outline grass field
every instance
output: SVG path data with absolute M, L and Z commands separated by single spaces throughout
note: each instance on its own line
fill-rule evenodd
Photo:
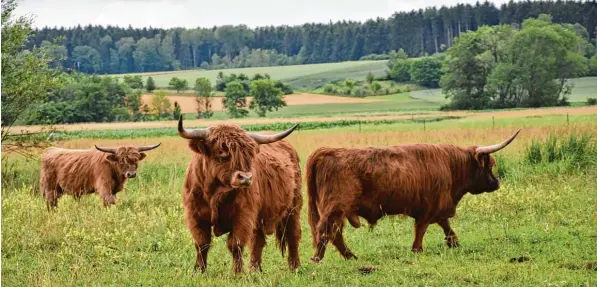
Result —
M 213 85 L 216 82 L 217 74 L 221 71 L 225 74 L 237 73 L 235 74 L 243 73 L 250 77 L 257 73 L 263 74 L 267 73 L 274 79 L 290 83 L 296 89 L 309 90 L 321 82 L 336 79 L 340 79 L 345 77 L 360 78 L 364 79 L 367 73 L 371 72 L 377 75 L 383 75 L 386 68 L 386 61 L 351 61 L 347 62 L 299 65 L 247 68 L 241 68 L 217 70 L 193 70 L 162 72 L 144 73 L 138 74 L 143 76 L 144 83 L 149 75 L 152 77 L 158 87 L 167 87 L 169 82 L 172 77 L 176 77 L 187 80 L 191 87 L 197 78 L 202 77 L 208 78 Z M 126 74 L 119 74 L 115 76 L 121 77 Z M 137 73 L 127 75 L 137 75 Z
M 96 144 L 105 145 L 163 143 L 161 147 L 148 153 L 148 157 L 140 165 L 138 178 L 127 183 L 115 206 L 103 209 L 96 195 L 83 197 L 80 202 L 63 196 L 56 212 L 49 215 L 37 190 L 39 163 L 12 158 L 16 166 L 11 168 L 3 159 L 2 196 L 2 286 L 114 286 L 131 285 L 156 286 L 402 286 L 597 286 L 597 256 L 596 177 L 597 112 L 571 116 L 569 125 L 565 115 L 551 115 L 543 110 L 511 111 L 515 116 L 497 117 L 494 126 L 491 114 L 479 114 L 475 117 L 428 123 L 424 132 L 420 123 L 402 123 L 297 131 L 287 139 L 298 150 L 303 166 L 308 155 L 319 146 L 360 146 L 423 142 L 440 142 L 466 145 L 496 143 L 508 137 L 517 128 L 523 128 L 518 138 L 507 148 L 497 153 L 498 173 L 504 177 L 501 190 L 488 194 L 468 195 L 462 200 L 452 224 L 461 241 L 461 248 L 447 249 L 443 243 L 443 234 L 438 226 L 430 226 L 424 241 L 425 250 L 421 255 L 409 252 L 413 237 L 412 218 L 383 218 L 374 229 L 347 227 L 345 234 L 348 246 L 359 256 L 358 260 L 344 261 L 332 247 L 321 264 L 310 264 L 309 259 L 313 252 L 305 205 L 302 209 L 302 239 L 300 249 L 301 267 L 295 274 L 288 271 L 271 237 L 264 251 L 264 272 L 231 275 L 231 258 L 225 246 L 226 236 L 214 238 L 206 274 L 191 277 L 196 252 L 184 223 L 181 194 L 183 176 L 191 155 L 185 140 L 175 136 L 149 137 L 122 140 L 82 139 L 59 142 L 62 147 L 88 148 Z M 545 157 L 533 163 L 527 160 L 531 143 L 548 139 L 550 135 L 556 135 L 560 146 L 567 145 L 570 134 L 593 136 L 590 142 L 550 161 L 550 144 L 539 144 Z M 376 266 L 372 274 L 363 274 L 357 269 L 363 266 Z
M 571 95 L 569 97 L 569 102 L 586 102 L 588 98 L 597 98 L 597 77 L 586 77 L 584 78 L 571 79 L 570 82 L 574 84 Z M 428 90 L 423 90 L 415 91 L 410 93 L 411 97 L 423 100 L 440 104 L 445 104 L 449 102 L 445 97 L 445 96 L 440 89 L 432 89 Z

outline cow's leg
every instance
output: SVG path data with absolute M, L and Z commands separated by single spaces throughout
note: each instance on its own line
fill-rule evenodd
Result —
M 57 202 L 59 198 L 63 195 L 63 191 L 62 190 L 59 186 L 56 185 L 52 188 L 48 188 L 44 189 L 44 197 L 46 201 L 46 204 L 48 211 L 55 209 L 57 206 Z
M 241 210 L 235 217 L 233 222 L 232 229 L 227 238 L 227 246 L 233 257 L 233 273 L 241 273 L 243 270 L 243 250 L 245 245 L 250 242 L 254 234 L 254 229 L 257 227 L 254 225 L 256 214 L 252 215 L 251 213 Z
M 185 189 L 183 196 L 183 201 L 186 223 L 189 230 L 194 240 L 194 244 L 196 251 L 196 260 L 193 273 L 196 273 L 197 269 L 200 269 L 203 274 L 206 271 L 207 265 L 207 258 L 211 243 L 212 238 L 210 221 L 208 205 L 204 201 L 199 201 L 194 197 L 188 194 L 193 193 Z
M 262 261 L 262 253 L 263 249 L 266 244 L 266 240 L 265 235 L 261 229 L 256 229 L 254 235 L 253 239 L 251 242 L 251 254 L 249 270 L 252 271 L 262 271 L 261 265 Z
M 332 243 L 343 257 L 347 260 L 350 259 L 358 259 L 356 255 L 347 247 L 343 238 L 343 223 L 337 227 L 336 231 L 332 237 Z
M 194 219 L 190 219 L 188 225 L 191 233 L 193 237 L 195 243 L 196 253 L 196 262 L 194 268 L 194 274 L 199 268 L 202 273 L 206 272 L 207 264 L 207 258 L 211 242 L 211 232 L 209 222 L 205 221 L 198 221 Z
M 283 241 L 288 247 L 288 265 L 290 270 L 296 270 L 300 266 L 299 247 L 301 237 L 300 216 L 299 211 L 295 210 L 289 213 L 287 218 L 283 219 L 283 223 L 278 225 L 278 233 L 281 234 L 282 240 L 280 240 L 281 243 L 282 253 L 285 247 L 282 243 Z
M 104 207 L 107 207 L 116 203 L 116 198 L 113 194 L 111 189 L 103 186 L 96 188 L 100 197 L 101 197 L 102 201 Z
M 337 231 L 336 231 L 340 226 L 336 223 L 342 223 L 342 221 L 339 217 L 340 212 L 334 212 L 331 214 L 322 215 L 320 220 L 317 226 L 317 238 L 316 240 L 317 244 L 315 248 L 315 253 L 311 260 L 313 263 L 317 263 L 323 259 L 325 255 L 327 245 L 329 240 L 334 238 Z M 334 210 L 332 207 L 330 210 Z
M 451 229 L 450 223 L 448 218 L 438 221 L 438 225 L 440 225 L 444 231 L 446 243 L 450 248 L 460 246 L 458 238 L 456 234 L 452 228 Z
M 412 248 L 412 252 L 422 252 L 423 250 L 422 244 L 423 240 L 423 238 L 429 225 L 430 224 L 426 221 L 417 219 L 415 222 L 415 237 Z

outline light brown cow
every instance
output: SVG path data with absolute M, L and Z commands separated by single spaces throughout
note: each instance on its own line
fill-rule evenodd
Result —
M 291 271 L 300 266 L 298 247 L 301 236 L 300 219 L 300 211 L 302 206 L 301 177 L 298 154 L 291 145 L 284 140 L 298 125 L 276 135 L 264 135 L 248 133 L 236 125 L 217 125 L 205 129 L 185 130 L 181 116 L 178 126 L 179 135 L 189 140 L 188 144 L 193 153 L 192 159 L 188 166 L 185 177 L 183 196 L 186 222 L 195 244 L 196 254 L 195 270 L 200 269 L 203 273 L 207 267 L 207 256 L 212 242 L 212 226 L 215 237 L 229 232 L 227 246 L 233 257 L 233 272 L 238 273 L 243 269 L 243 250 L 246 244 L 250 244 L 250 270 L 261 270 L 262 251 L 266 243 L 266 235 L 274 234 L 282 254 L 288 249 L 288 264 Z
M 457 205 L 466 193 L 477 194 L 499 190 L 499 181 L 491 171 L 496 161 L 490 154 L 505 148 L 518 134 L 520 130 L 500 144 L 483 147 L 472 146 L 464 147 L 448 144 L 407 144 L 385 147 L 339 148 L 321 147 L 314 151 L 307 160 L 306 168 L 308 189 L 309 219 L 315 251 L 312 261 L 319 262 L 324 256 L 327 243 L 331 242 L 345 259 L 356 258 L 346 245 L 342 235 L 345 219 L 356 229 L 360 226 L 359 217 L 365 218 L 372 227 L 382 216 L 403 214 L 415 218 L 415 237 L 412 247 L 413 252 L 423 251 L 422 243 L 424 234 L 430 224 L 436 223 L 442 227 L 447 245 L 453 247 L 459 244 L 456 234 L 450 225 L 449 219 L 455 215 Z
M 115 195 L 122 190 L 127 178 L 135 178 L 138 163 L 147 156 L 143 152 L 157 148 L 160 144 L 155 145 L 138 147 L 130 145 L 113 148 L 94 147 L 98 150 L 80 150 L 51 147 L 45 150 L 41 157 L 40 189 L 45 198 L 48 209 L 55 208 L 58 200 L 64 193 L 72 195 L 78 199 L 84 194 L 97 193 L 103 200 L 104 207 L 116 203 Z

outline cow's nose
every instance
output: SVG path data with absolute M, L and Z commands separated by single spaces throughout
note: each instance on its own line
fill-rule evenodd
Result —
M 239 172 L 237 175 L 239 181 L 241 185 L 250 185 L 252 181 L 252 173 L 248 172 Z
M 136 173 L 134 172 L 127 172 L 127 174 L 126 174 L 128 178 L 134 178 L 136 177 Z

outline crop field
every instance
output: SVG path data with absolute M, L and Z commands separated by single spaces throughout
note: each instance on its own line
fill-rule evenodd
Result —
M 12 166 L 2 161 L 2 286 L 111 286 L 118 285 L 169 286 L 384 286 L 409 285 L 424 286 L 597 286 L 597 216 L 597 111 L 586 108 L 547 109 L 507 111 L 500 113 L 464 113 L 457 117 L 424 123 L 407 121 L 385 122 L 343 126 L 319 126 L 294 132 L 288 139 L 300 155 L 302 172 L 308 155 L 316 148 L 322 146 L 348 147 L 422 142 L 487 145 L 502 141 L 520 127 L 521 132 L 511 145 L 497 153 L 497 173 L 504 181 L 499 191 L 478 195 L 466 195 L 460 204 L 452 224 L 461 241 L 461 247 L 451 249 L 444 246 L 442 229 L 435 225 L 430 226 L 424 241 L 424 252 L 416 255 L 410 251 L 413 238 L 413 219 L 406 217 L 385 217 L 372 229 L 346 227 L 344 239 L 359 259 L 345 261 L 331 245 L 322 263 L 310 264 L 313 251 L 308 223 L 305 188 L 301 220 L 302 234 L 300 249 L 301 268 L 290 273 L 271 236 L 264 251 L 263 272 L 249 272 L 246 266 L 243 275 L 232 275 L 231 255 L 226 248 L 226 235 L 213 238 L 206 274 L 192 274 L 195 250 L 183 216 L 181 193 L 184 173 L 192 155 L 185 140 L 176 135 L 173 121 L 166 127 L 171 133 L 119 138 L 90 136 L 61 140 L 55 145 L 71 148 L 89 148 L 95 145 L 114 146 L 125 143 L 140 144 L 163 143 L 158 149 L 147 152 L 147 158 L 139 165 L 138 178 L 128 181 L 115 206 L 103 208 L 97 195 L 84 196 L 80 201 L 64 195 L 55 212 L 48 213 L 42 198 L 38 193 L 39 161 L 12 157 Z M 246 119 L 238 124 L 254 124 L 257 119 Z M 373 267 L 371 273 L 360 271 L 360 267 Z M 279 130 L 284 127 L 271 126 L 262 130 Z M 245 249 L 244 255 L 247 263 L 249 250 Z M 186 125 L 191 127 L 199 124 L 190 121 Z M 317 123 L 323 123 L 326 118 L 319 118 Z M 223 121 L 209 121 L 210 125 Z
M 588 98 L 597 98 L 597 77 L 585 77 L 583 78 L 570 79 L 570 82 L 574 85 L 570 96 L 569 97 L 569 102 L 586 102 Z M 418 99 L 441 104 L 449 103 L 445 96 L 440 89 L 433 89 L 429 90 L 423 90 L 415 91 L 410 93 L 411 97 Z
M 263 74 L 268 73 L 274 80 L 281 80 L 290 84 L 295 88 L 307 90 L 318 83 L 325 83 L 325 81 L 346 78 L 364 78 L 367 73 L 371 72 L 377 75 L 383 75 L 386 68 L 386 61 L 350 61 L 346 62 L 300 65 L 246 68 L 240 68 L 217 70 L 193 70 L 127 74 L 128 75 L 142 75 L 144 83 L 150 75 L 154 80 L 157 87 L 167 87 L 169 82 L 172 77 L 176 77 L 187 80 L 191 87 L 198 77 L 206 77 L 215 85 L 217 75 L 220 71 L 226 74 L 237 73 L 235 74 L 243 73 L 250 77 L 257 73 Z M 119 78 L 126 74 L 119 74 Z

